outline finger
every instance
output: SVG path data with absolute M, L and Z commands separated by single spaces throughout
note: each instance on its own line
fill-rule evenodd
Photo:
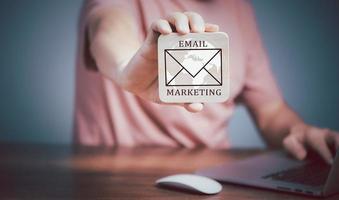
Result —
M 195 113 L 199 112 L 203 110 L 203 106 L 205 106 L 201 103 L 165 103 L 159 100 L 160 101 L 154 101 L 154 102 L 159 104 L 164 105 L 179 106 L 184 108 L 188 111 L 194 113 Z
M 187 111 L 195 113 L 198 112 L 202 111 L 204 106 L 203 103 L 186 103 L 185 102 L 184 107 Z
M 207 23 L 205 25 L 205 32 L 215 32 L 219 31 L 219 26 L 215 24 L 211 24 Z
M 157 42 L 157 40 L 160 34 L 158 31 L 153 31 L 153 27 L 151 26 L 152 27 L 148 29 L 147 35 L 145 40 L 144 45 L 155 45 Z
M 328 132 L 325 132 L 319 129 L 313 129 L 307 134 L 306 139 L 307 144 L 321 156 L 328 164 L 332 164 L 333 162 L 333 157 L 330 150 L 328 145 L 326 139 Z
M 329 133 L 327 134 L 326 139 L 327 143 L 332 147 L 335 152 L 339 147 L 339 133 L 338 133 L 334 131 L 328 130 Z
M 172 30 L 168 22 L 168 21 L 160 19 L 154 22 L 153 22 L 148 32 L 147 36 L 145 40 L 145 44 L 149 45 L 153 45 L 157 43 L 157 40 L 159 36 L 159 34 L 168 34 L 172 32 Z
M 334 131 L 331 131 L 331 135 L 335 144 L 335 148 L 338 149 L 339 147 L 339 133 Z
M 162 102 L 159 97 L 158 93 L 154 95 L 154 98 L 151 98 L 151 102 L 152 101 L 159 104 L 164 105 L 179 106 L 184 108 L 188 111 L 194 113 L 202 111 L 204 106 L 203 103 L 170 103 Z
M 184 14 L 179 12 L 175 12 L 168 17 L 168 21 L 174 26 L 177 32 L 181 34 L 185 34 L 189 33 L 189 24 L 187 16 Z
M 307 152 L 303 143 L 298 137 L 299 136 L 295 134 L 291 134 L 291 135 L 286 137 L 283 141 L 283 145 L 288 152 L 293 156 L 299 160 L 302 160 L 306 158 Z
M 159 32 L 161 34 L 168 34 L 172 32 L 172 30 L 168 21 L 163 19 L 160 19 L 152 23 L 151 27 L 153 31 Z
M 198 14 L 194 12 L 185 12 L 184 14 L 188 17 L 190 29 L 191 29 L 191 32 L 199 33 L 200 32 L 204 32 L 205 30 L 205 24 L 203 18 Z

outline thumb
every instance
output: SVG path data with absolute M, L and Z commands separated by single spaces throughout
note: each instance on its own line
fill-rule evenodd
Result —
M 185 103 L 184 106 L 185 109 L 190 112 L 194 113 L 199 112 L 203 110 L 204 104 L 202 103 Z
M 301 160 L 305 159 L 306 155 L 307 155 L 307 151 L 304 145 L 304 142 L 300 139 L 302 138 L 298 138 L 297 135 L 289 135 L 291 136 L 287 136 L 283 141 L 283 145 L 286 150 L 293 156 L 299 160 Z
M 144 42 L 144 44 L 151 45 L 155 45 L 157 42 L 157 40 L 160 34 L 161 33 L 157 32 L 150 28 L 147 33 L 146 38 Z

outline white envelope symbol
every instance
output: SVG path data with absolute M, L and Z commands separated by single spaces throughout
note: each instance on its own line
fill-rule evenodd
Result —
M 165 49 L 164 55 L 165 63 L 165 80 L 166 86 L 222 86 L 222 50 L 218 48 L 208 49 Z

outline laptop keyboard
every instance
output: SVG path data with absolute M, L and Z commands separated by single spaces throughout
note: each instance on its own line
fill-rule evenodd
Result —
M 328 176 L 331 166 L 324 163 L 317 161 L 319 162 L 312 162 L 293 168 L 292 168 L 267 175 L 261 178 L 268 179 L 270 179 L 288 182 L 290 182 L 307 185 L 312 186 L 320 186 L 324 184 Z

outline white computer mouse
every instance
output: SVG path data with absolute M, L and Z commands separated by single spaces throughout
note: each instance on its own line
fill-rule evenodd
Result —
M 202 193 L 207 194 L 215 194 L 219 193 L 222 189 L 222 188 L 221 184 L 214 180 L 209 178 L 197 175 L 189 174 L 176 174 L 178 175 L 173 175 L 162 178 L 157 180 L 156 184 L 160 186 L 165 186 L 179 188 Z

